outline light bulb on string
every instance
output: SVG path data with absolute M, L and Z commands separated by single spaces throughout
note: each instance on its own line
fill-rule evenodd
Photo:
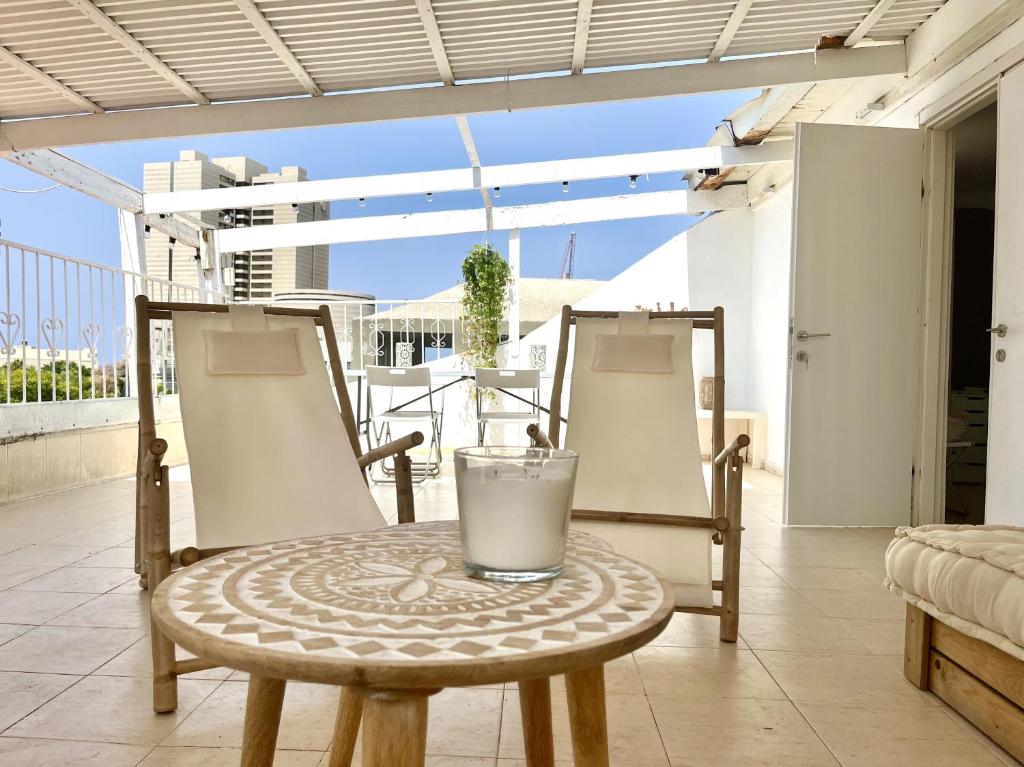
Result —
M 366 207 L 366 200 L 364 197 L 360 197 L 358 200 L 359 207 L 364 208 Z
M 501 194 L 501 186 L 497 186 L 493 188 L 493 194 L 495 198 L 500 198 Z
M 629 175 L 629 189 L 636 189 L 637 187 L 638 175 Z
M 569 190 L 569 182 L 567 181 L 563 181 L 562 184 L 562 191 L 564 194 L 568 194 Z

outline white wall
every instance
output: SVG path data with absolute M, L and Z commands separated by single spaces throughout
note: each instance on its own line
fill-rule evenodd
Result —
M 785 459 L 789 330 L 792 203 L 792 184 L 788 183 L 774 193 L 753 211 L 753 239 L 751 265 L 750 356 L 749 379 L 749 408 L 767 413 L 767 446 L 765 458 L 771 469 L 781 472 Z
M 717 213 L 688 230 L 687 264 L 689 280 L 689 310 L 708 310 L 721 305 L 725 311 L 726 386 L 726 409 L 753 409 L 749 403 L 750 374 L 751 288 L 751 260 L 753 240 L 753 215 L 749 209 Z M 714 375 L 713 337 L 711 332 L 698 332 L 694 338 L 694 371 L 697 379 Z

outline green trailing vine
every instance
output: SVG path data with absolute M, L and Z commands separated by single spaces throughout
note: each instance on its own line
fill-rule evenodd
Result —
M 506 296 L 511 279 L 509 265 L 488 242 L 473 247 L 462 263 L 464 289 L 462 301 L 464 328 L 467 346 L 464 352 L 465 359 L 474 367 L 497 367 L 496 355 L 500 336 L 500 323 L 502 319 Z

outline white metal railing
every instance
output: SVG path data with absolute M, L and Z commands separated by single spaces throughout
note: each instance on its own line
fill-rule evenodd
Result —
M 128 397 L 134 394 L 134 296 L 142 292 L 154 300 L 220 303 L 225 297 L 199 287 L 162 280 L 0 239 L 0 404 L 13 405 L 34 402 L 59 402 Z M 175 389 L 170 333 L 158 327 L 153 334 L 155 373 L 158 391 L 170 393 Z
M 454 300 L 357 299 L 329 303 L 343 363 L 352 371 L 364 371 L 367 365 L 410 366 L 437 361 L 460 351 L 463 347 L 463 326 L 461 302 Z

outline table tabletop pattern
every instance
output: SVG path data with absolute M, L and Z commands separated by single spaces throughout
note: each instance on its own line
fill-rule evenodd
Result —
M 571 533 L 562 577 L 539 583 L 509 584 L 478 580 L 464 575 L 457 523 L 419 523 L 360 533 L 331 535 L 251 547 L 215 556 L 171 575 L 154 594 L 154 616 L 186 649 L 210 651 L 215 659 L 245 669 L 255 650 L 341 669 L 366 665 L 437 667 L 440 673 L 462 663 L 525 659 L 583 650 L 652 631 L 652 626 L 664 623 L 672 608 L 671 589 L 646 567 L 612 552 L 604 540 L 582 533 Z

